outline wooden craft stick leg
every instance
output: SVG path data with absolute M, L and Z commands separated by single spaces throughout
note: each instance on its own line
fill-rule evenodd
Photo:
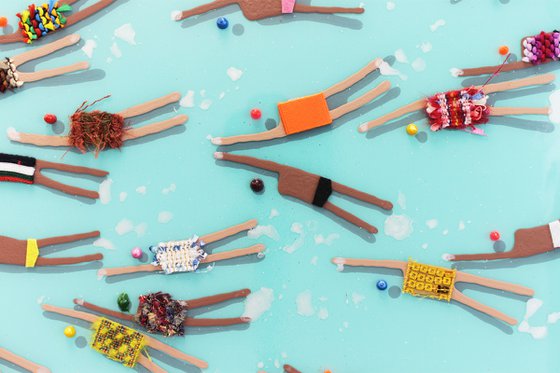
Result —
M 242 317 L 236 318 L 218 318 L 214 319 L 210 318 L 187 318 L 184 322 L 184 326 L 195 327 L 213 327 L 228 326 L 248 323 L 252 320 L 250 318 Z
M 184 124 L 188 119 L 187 115 L 182 114 L 176 116 L 173 118 L 163 121 L 143 126 L 144 127 L 138 128 L 130 129 L 126 131 L 123 136 L 124 141 L 135 139 L 162 132 L 171 128 Z
M 339 265 L 363 267 L 374 267 L 396 269 L 400 269 L 403 273 L 406 272 L 408 263 L 403 261 L 391 260 L 383 260 L 361 259 L 344 258 L 336 257 L 332 259 L 332 263 Z
M 358 72 L 346 79 L 332 86 L 324 91 L 323 92 L 326 98 L 343 91 L 349 88 L 363 79 L 368 75 L 374 71 L 379 68 L 379 67 L 383 61 L 381 58 L 376 58 Z
M 332 182 L 332 186 L 333 190 L 337 192 L 368 203 L 378 206 L 386 210 L 390 210 L 393 208 L 393 204 L 389 201 L 380 199 L 374 196 L 352 188 L 336 182 Z
M 167 371 L 162 368 L 155 363 L 154 361 L 149 359 L 143 355 L 140 355 L 137 361 L 137 363 L 141 365 L 146 368 L 149 372 L 154 373 L 167 373 Z
M 129 321 L 134 321 L 134 315 L 130 314 L 126 314 L 92 304 L 81 299 L 73 299 L 74 304 L 75 304 L 97 313 L 103 314 L 113 318 Z
M 208 367 L 208 363 L 202 360 L 186 354 L 170 346 L 165 344 L 154 338 L 147 336 L 144 337 L 149 341 L 147 343 L 149 347 L 165 353 L 175 358 L 193 365 L 199 368 L 204 369 Z
M 69 265 L 83 263 L 103 260 L 103 254 L 92 254 L 78 257 L 68 257 L 48 258 L 40 256 L 37 260 L 35 264 L 37 266 L 48 266 Z
M 22 143 L 29 144 L 42 147 L 48 146 L 57 147 L 69 147 L 69 139 L 67 136 L 47 135 L 43 135 L 22 133 L 18 133 L 12 134 L 8 133 L 8 136 L 11 141 Z
M 550 112 L 550 108 L 548 107 L 535 108 L 523 107 L 490 107 L 490 115 L 495 116 L 519 115 L 548 115 Z
M 80 41 L 80 35 L 76 34 L 72 34 L 65 37 L 61 39 L 31 50 L 25 52 L 11 58 L 13 62 L 17 67 L 29 61 L 43 57 L 48 55 L 54 52 L 77 43 Z
M 390 113 L 380 117 L 372 121 L 363 124 L 359 126 L 359 132 L 363 133 L 368 131 L 373 128 L 385 124 L 391 120 L 396 119 L 412 112 L 422 110 L 426 108 L 426 99 L 421 99 L 410 104 L 402 107 Z
M 39 248 L 43 248 L 48 246 L 57 245 L 68 243 L 75 242 L 92 238 L 96 238 L 100 236 L 100 231 L 93 231 L 87 233 L 61 236 L 52 237 L 44 239 L 40 239 L 37 241 Z
M 209 3 L 199 6 L 189 10 L 185 10 L 176 16 L 175 20 L 178 21 L 191 17 L 203 14 L 208 12 L 214 10 L 230 5 L 237 3 L 237 0 L 215 0 Z
M 495 318 L 500 320 L 510 325 L 517 325 L 517 320 L 491 307 L 485 305 L 466 296 L 457 290 L 454 290 L 451 298 L 458 302 L 468 306 L 476 310 Z
M 0 348 L 0 358 L 7 361 L 12 363 L 30 372 L 39 373 L 50 373 L 51 371 L 47 368 L 34 363 L 3 348 Z
M 20 30 L 19 29 L 13 33 L 10 34 L 0 35 L 0 44 L 6 44 L 20 42 L 24 42 L 24 40 Z
M 247 248 L 234 250 L 213 254 L 208 255 L 202 262 L 204 263 L 208 263 L 220 261 L 250 255 L 257 254 L 265 250 L 265 246 L 262 244 L 257 244 Z
M 358 109 L 376 98 L 390 89 L 391 85 L 390 81 L 384 81 L 378 85 L 378 86 L 366 93 L 360 97 L 337 108 L 330 111 L 333 120 L 337 119 L 346 114 Z
M 222 152 L 215 152 L 214 155 L 215 159 L 229 161 L 237 163 L 244 164 L 254 167 L 278 173 L 285 167 L 275 162 L 263 160 L 257 158 L 246 156 L 236 155 L 228 153 Z
M 193 309 L 221 303 L 230 299 L 243 298 L 247 297 L 251 293 L 250 289 L 242 289 L 234 292 L 224 293 L 206 297 L 189 300 L 185 301 L 188 309 Z
M 65 26 L 68 27 L 80 21 L 85 19 L 107 7 L 112 4 L 116 0 L 100 0 L 96 3 L 80 11 L 76 12 L 72 14 L 67 17 L 67 21 Z
M 155 272 L 163 270 L 160 266 L 155 266 L 151 264 L 145 264 L 147 265 L 133 266 L 127 267 L 107 268 L 103 268 L 98 271 L 98 276 L 107 276 L 107 277 L 119 275 L 135 273 L 144 272 Z
M 312 6 L 311 5 L 297 4 L 297 2 L 294 8 L 294 12 L 301 13 L 319 13 L 324 14 L 347 13 L 360 14 L 364 13 L 364 8 L 356 7 L 352 8 L 336 7 Z
M 352 214 L 338 207 L 330 202 L 326 202 L 323 208 L 329 211 L 347 221 L 363 229 L 372 234 L 378 233 L 378 229 L 375 226 L 371 225 Z
M 46 70 L 29 73 L 19 73 L 19 79 L 25 83 L 38 81 L 41 80 L 58 76 L 65 74 L 88 69 L 90 64 L 87 62 L 79 62 L 72 65 L 57 68 Z
M 179 101 L 181 97 L 180 93 L 176 92 L 167 95 L 132 107 L 122 111 L 118 114 L 126 119 L 145 114 L 152 111 L 165 106 L 171 103 Z
M 287 136 L 282 123 L 279 123 L 276 127 L 270 130 L 258 133 L 233 136 L 229 137 L 216 137 L 211 139 L 211 142 L 215 145 L 230 145 L 234 144 L 247 142 L 262 141 L 285 137 Z
M 471 68 L 461 69 L 461 72 L 459 72 L 459 76 L 474 76 L 486 74 L 493 74 L 501 67 L 501 72 L 505 72 L 527 68 L 533 66 L 533 64 L 522 61 L 515 61 L 517 62 L 508 63 L 502 66 L 500 65 L 492 66 L 488 66 L 476 68 Z
M 243 223 L 224 229 L 220 231 L 202 236 L 200 240 L 207 244 L 219 241 L 226 238 L 247 230 L 254 228 L 258 223 L 256 219 L 252 219 Z
M 527 296 L 534 296 L 534 290 L 526 287 L 514 284 L 496 280 L 481 277 L 467 273 L 463 272 L 457 272 L 456 277 L 456 282 L 464 282 L 476 284 L 487 287 L 491 288 L 505 291 L 516 294 Z
M 487 260 L 506 259 L 510 259 L 516 257 L 524 257 L 522 256 L 517 256 L 514 252 L 510 251 L 506 251 L 504 252 L 483 253 L 479 254 L 452 254 L 448 255 L 448 260 L 453 261 L 478 261 Z M 526 256 L 534 255 L 532 253 Z
M 526 78 L 503 82 L 499 83 L 489 84 L 484 87 L 484 93 L 488 93 L 486 94 L 497 92 L 512 90 L 524 87 L 536 85 L 542 85 L 550 83 L 555 80 L 555 74 L 545 74 L 533 76 Z M 482 88 L 482 86 L 477 86 L 478 89 Z
M 45 169 L 52 169 L 70 173 L 78 174 L 82 174 L 94 176 L 99 177 L 103 177 L 108 176 L 109 172 L 103 170 L 86 167 L 69 165 L 41 160 L 37 160 L 36 167 L 38 171 Z
M 45 176 L 40 173 L 36 173 L 34 182 L 37 184 L 43 185 L 50 188 L 55 189 L 67 194 L 74 196 L 80 196 L 92 199 L 98 199 L 100 194 L 96 191 L 93 191 L 67 185 L 53 180 Z

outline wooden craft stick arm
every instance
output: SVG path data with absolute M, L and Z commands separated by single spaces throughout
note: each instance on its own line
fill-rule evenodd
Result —
M 144 355 L 140 355 L 137 361 L 137 363 L 145 367 L 149 372 L 154 373 L 167 373 L 167 371 L 157 365 L 154 361 L 149 359 L 145 356 Z
M 67 265 L 78 264 L 96 261 L 99 261 L 103 259 L 103 254 L 91 254 L 87 255 L 78 257 L 57 257 L 53 258 L 45 257 L 40 256 L 36 261 L 35 266 L 50 266 Z
M 40 171 L 44 169 L 53 169 L 65 172 L 73 173 L 78 174 L 84 174 L 99 177 L 103 177 L 108 176 L 109 172 L 103 170 L 86 167 L 69 165 L 64 164 L 45 161 L 41 160 L 37 160 L 36 165 L 36 169 Z
M 186 318 L 184 322 L 184 326 L 195 327 L 203 327 L 226 326 L 236 325 L 248 323 L 252 320 L 250 318 L 242 317 L 238 317 L 236 318 L 215 318 L 217 319 L 209 318 Z
M 69 147 L 69 138 L 66 136 L 49 135 L 45 135 L 22 133 L 18 133 L 14 136 L 10 136 L 10 140 L 16 142 L 38 146 L 42 147 L 46 146 L 59 147 Z
M 373 100 L 390 89 L 391 85 L 390 81 L 384 81 L 373 89 L 358 98 L 339 107 L 330 111 L 332 119 L 335 120 L 342 116 L 360 108 Z
M 7 361 L 12 363 L 22 368 L 34 373 L 50 373 L 51 371 L 47 368 L 40 365 L 34 363 L 3 348 L 0 348 L 0 358 Z
M 33 82 L 66 74 L 78 71 L 85 70 L 89 68 L 89 62 L 79 62 L 74 64 L 67 66 L 40 71 L 29 73 L 20 72 L 19 77 L 21 81 L 26 83 Z
M 58 245 L 68 243 L 75 242 L 92 238 L 96 238 L 100 236 L 100 231 L 93 231 L 91 232 L 79 234 L 60 236 L 47 238 L 45 239 L 41 239 L 37 241 L 39 248 L 41 248 L 54 245 Z
M 294 9 L 295 12 L 304 13 L 313 13 L 326 14 L 345 13 L 349 13 L 360 14 L 364 13 L 364 8 L 358 7 L 351 8 L 337 7 L 332 7 L 316 6 L 300 4 L 296 3 Z
M 363 124 L 359 126 L 358 130 L 362 133 L 366 132 L 375 127 L 385 124 L 391 120 L 399 118 L 407 114 L 424 109 L 426 106 L 426 99 L 422 99 L 402 107 L 392 112 L 378 118 L 374 120 Z
M 251 289 L 244 289 L 240 290 L 227 293 L 224 293 L 206 297 L 195 299 L 185 301 L 187 309 L 191 309 L 198 308 L 220 303 L 227 300 L 238 298 L 245 298 L 251 293 Z
M 363 229 L 372 234 L 378 233 L 378 229 L 374 226 L 368 223 L 354 215 L 344 210 L 330 202 L 326 202 L 323 206 L 324 209 L 353 224 Z
M 548 115 L 550 112 L 550 108 L 548 107 L 533 108 L 527 107 L 490 107 L 490 115 L 495 116 L 518 115 Z
M 86 18 L 87 18 L 100 11 L 112 4 L 116 0 L 99 0 L 98 2 L 84 9 L 79 11 L 72 14 L 67 17 L 67 21 L 65 26 L 68 27 Z
M 513 251 L 505 251 L 503 252 L 484 253 L 476 254 L 452 254 L 448 257 L 450 261 L 474 261 L 487 260 L 504 259 L 508 259 L 534 255 L 533 254 L 523 255 L 516 255 L 519 254 L 523 254 L 523 252 L 517 253 Z
M 493 308 L 483 304 L 468 297 L 463 294 L 458 290 L 454 290 L 451 298 L 458 302 L 468 306 L 476 310 L 495 318 L 500 320 L 510 325 L 517 325 L 517 320 Z
M 36 173 L 34 183 L 36 184 L 43 185 L 50 188 L 58 190 L 69 195 L 75 196 L 79 196 L 88 198 L 93 199 L 98 199 L 100 194 L 96 191 L 87 190 L 85 189 L 67 185 L 53 180 L 45 176 L 40 173 Z
M 74 304 L 75 304 L 98 313 L 106 315 L 113 318 L 129 321 L 134 321 L 134 316 L 131 314 L 127 314 L 116 311 L 95 305 L 91 303 L 87 302 L 82 299 L 73 299 Z
M 155 272 L 162 271 L 161 266 L 155 266 L 151 264 L 145 264 L 147 265 L 131 266 L 127 267 L 107 268 L 103 268 L 98 271 L 98 276 L 105 276 L 109 277 L 111 276 L 127 274 L 143 272 Z
M 487 287 L 510 292 L 516 294 L 527 296 L 534 296 L 534 290 L 526 287 L 514 284 L 491 279 L 485 278 L 471 274 L 463 272 L 456 272 L 456 282 L 463 282 L 476 284 Z
M 471 68 L 461 69 L 458 75 L 461 76 L 473 76 L 487 74 L 493 74 L 499 69 L 501 65 L 494 66 L 487 66 L 476 68 Z M 522 61 L 515 61 L 517 62 L 507 63 L 501 67 L 501 72 L 507 72 L 531 67 L 534 66 L 530 63 Z
M 203 14 L 208 12 L 214 10 L 225 7 L 229 5 L 236 4 L 238 0 L 215 0 L 209 3 L 199 6 L 192 9 L 181 12 L 181 14 L 176 17 L 175 20 L 178 21 L 191 17 Z
M 356 259 L 348 258 L 336 257 L 331 260 L 334 264 L 347 266 L 368 267 L 374 267 L 396 269 L 400 269 L 403 273 L 407 271 L 406 270 L 408 263 L 403 261 L 391 260 L 383 260 L 361 259 Z
M 254 167 L 278 173 L 284 168 L 287 167 L 271 161 L 263 160 L 247 156 L 235 155 L 229 153 L 221 152 L 214 153 L 214 157 L 219 160 L 231 161 L 236 163 L 245 164 Z
M 491 84 L 486 85 L 484 88 L 484 93 L 492 93 L 512 90 L 524 87 L 536 85 L 542 85 L 550 83 L 555 80 L 555 75 L 550 73 L 549 74 L 545 74 L 533 76 L 521 79 L 514 80 Z M 483 86 L 478 86 L 475 88 L 481 89 Z
M 223 260 L 231 259 L 244 256 L 256 254 L 260 253 L 264 251 L 266 247 L 262 244 L 257 244 L 247 248 L 234 250 L 213 254 L 208 255 L 202 262 L 207 263 L 215 262 Z
M 188 115 L 180 114 L 170 119 L 154 123 L 138 128 L 129 129 L 124 133 L 123 137 L 124 141 L 135 139 L 158 133 L 162 132 L 171 128 L 184 124 L 188 119 Z
M 205 235 L 199 238 L 201 241 L 207 244 L 219 241 L 226 238 L 234 235 L 243 231 L 251 229 L 255 227 L 258 223 L 257 219 L 252 219 L 243 223 L 227 228 L 223 230 Z
M 281 122 L 275 128 L 263 132 L 250 134 L 239 135 L 227 137 L 216 137 L 211 139 L 211 142 L 215 145 L 231 145 L 243 142 L 263 141 L 278 138 L 286 137 L 287 135 Z
M 44 311 L 56 313 L 61 315 L 78 319 L 86 321 L 93 323 L 97 321 L 99 317 L 95 315 L 88 313 L 71 309 L 56 306 L 47 304 L 42 304 L 41 306 Z
M 179 101 L 181 97 L 180 93 L 176 92 L 172 93 L 164 96 L 132 107 L 124 110 L 118 114 L 122 116 L 126 119 L 145 114 L 157 109 L 165 106 L 171 103 Z
M 386 210 L 392 210 L 393 204 L 389 201 L 381 199 L 372 195 L 352 188 L 336 182 L 332 182 L 332 186 L 333 190 L 337 192 L 368 203 L 378 206 Z
M 186 354 L 170 346 L 163 343 L 156 339 L 149 336 L 144 335 L 147 341 L 148 346 L 152 348 L 165 353 L 170 356 L 193 365 L 199 368 L 204 369 L 208 367 L 208 363 L 203 360 L 194 357 Z
M 326 98 L 343 91 L 354 85 L 365 78 L 368 75 L 374 71 L 379 68 L 379 67 L 383 61 L 381 58 L 376 58 L 363 68 L 359 71 L 346 79 L 330 87 L 323 92 Z
M 71 34 L 61 39 L 31 50 L 25 52 L 11 58 L 14 64 L 19 67 L 21 65 L 29 61 L 37 59 L 50 54 L 54 52 L 77 43 L 79 42 L 81 38 L 79 34 Z

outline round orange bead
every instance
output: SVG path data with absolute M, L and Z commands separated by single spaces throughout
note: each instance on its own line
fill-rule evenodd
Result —
M 498 51 L 500 55 L 507 55 L 509 52 L 509 47 L 504 45 L 499 47 Z
M 0 17 L 0 27 L 5 28 L 8 24 L 8 19 L 5 17 Z

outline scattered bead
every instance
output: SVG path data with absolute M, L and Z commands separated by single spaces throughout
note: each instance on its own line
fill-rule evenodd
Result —
M 500 233 L 497 231 L 492 231 L 490 234 L 490 238 L 492 241 L 496 241 L 500 240 Z
M 223 30 L 228 28 L 229 25 L 229 21 L 224 17 L 219 17 L 217 20 L 217 26 L 218 28 Z
M 498 51 L 500 55 L 504 56 L 508 54 L 509 52 L 509 47 L 505 45 L 503 45 L 499 47 Z
M 253 192 L 258 193 L 264 190 L 264 183 L 261 179 L 257 178 L 253 178 L 255 179 L 251 180 L 250 186 L 253 191 Z
M 5 17 L 0 17 L 0 27 L 3 28 L 7 27 L 8 23 L 8 19 Z
M 417 134 L 418 132 L 418 128 L 414 123 L 412 123 L 408 125 L 407 124 L 406 131 L 410 136 L 413 136 Z
M 142 249 L 139 247 L 134 247 L 131 251 L 131 253 L 132 257 L 136 259 L 140 259 L 142 257 L 143 253 Z
M 52 114 L 45 114 L 44 119 L 45 122 L 49 124 L 54 125 L 57 121 L 57 119 L 56 115 Z
M 385 280 L 379 280 L 376 285 L 379 290 L 383 290 L 382 291 L 387 289 L 388 285 Z
M 252 119 L 257 120 L 259 120 L 262 116 L 262 111 L 256 108 L 254 109 L 252 109 L 250 113 Z
M 76 334 L 76 331 L 74 326 L 67 326 L 64 330 L 64 335 L 69 338 L 73 338 Z
M 119 309 L 123 312 L 129 312 L 131 307 L 131 302 L 129 297 L 127 293 L 121 293 L 118 297 L 117 302 Z
M 333 372 L 329 369 L 328 369 L 323 372 L 325 373 L 331 373 Z

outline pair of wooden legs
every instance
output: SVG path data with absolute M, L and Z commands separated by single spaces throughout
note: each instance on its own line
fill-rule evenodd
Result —
M 100 11 L 113 3 L 116 0 L 101 0 L 96 3 L 80 11 L 74 13 L 66 17 L 67 21 L 64 27 L 68 27 Z M 14 33 L 6 35 L 0 35 L 0 44 L 5 44 L 19 42 L 24 42 L 24 39 L 20 29 L 18 28 Z M 59 3 L 71 5 L 79 0 L 66 0 Z
M 243 298 L 247 297 L 250 293 L 250 289 L 244 289 L 233 292 L 220 294 L 212 296 L 189 300 L 180 301 L 184 306 L 188 310 L 209 306 L 225 302 L 232 299 Z M 250 318 L 245 317 L 229 318 L 199 318 L 187 317 L 184 322 L 184 326 L 197 327 L 212 327 L 227 326 L 251 322 Z M 132 322 L 136 321 L 134 315 L 118 312 L 89 303 L 81 299 L 74 299 L 74 303 L 92 311 L 107 315 L 111 317 Z
M 483 90 L 484 95 L 497 92 L 506 91 L 536 85 L 542 85 L 550 83 L 555 80 L 554 74 L 544 74 L 542 75 L 504 82 L 474 87 Z M 359 132 L 363 133 L 381 125 L 410 113 L 426 109 L 426 99 L 422 99 L 402 107 L 390 113 L 371 121 L 365 123 L 359 126 Z M 502 108 L 490 107 L 490 115 L 496 116 L 532 114 L 539 115 L 548 115 L 550 110 L 548 107 L 538 108 L 514 108 L 500 107 Z
M 32 362 L 7 350 L 3 348 L 0 348 L 0 358 L 16 365 L 30 372 L 35 373 L 51 373 L 50 369 Z
M 529 288 L 513 284 L 481 277 L 466 273 L 457 271 L 455 277 L 455 283 L 461 282 L 474 284 L 525 296 L 534 296 L 534 291 Z M 385 268 L 398 269 L 405 275 L 408 263 L 403 261 L 388 260 L 353 259 L 347 258 L 333 258 L 332 262 L 340 266 L 378 267 Z M 511 325 L 517 324 L 517 320 L 501 312 L 472 299 L 466 296 L 454 287 L 452 294 L 452 299 L 456 301 Z
M 35 266 L 49 266 L 68 265 L 103 260 L 103 254 L 92 254 L 78 257 L 67 257 L 47 258 L 39 256 L 36 262 Z M 87 233 L 63 236 L 53 237 L 50 238 L 37 240 L 38 247 L 41 249 L 45 247 L 70 243 L 93 238 L 96 238 L 100 236 L 99 230 Z
M 347 103 L 329 111 L 331 118 L 335 120 L 349 113 L 358 109 L 389 90 L 391 86 L 390 81 L 384 81 L 363 95 Z M 288 136 L 281 121 L 280 120 L 278 126 L 273 129 L 260 133 L 243 135 L 228 137 L 217 137 L 212 139 L 212 143 L 216 145 L 230 145 L 238 143 L 256 141 L 261 141 L 284 137 Z M 358 72 L 341 82 L 336 84 L 321 93 L 328 98 L 349 88 L 365 78 L 368 75 L 379 68 L 383 60 L 378 58 L 370 62 L 370 63 Z
M 261 253 L 265 250 L 265 246 L 261 244 L 257 244 L 246 248 L 234 250 L 208 255 L 202 262 L 205 263 L 210 263 L 239 257 Z M 208 244 L 218 241 L 244 231 L 254 228 L 257 224 L 257 220 L 250 220 L 241 224 L 233 226 L 223 230 L 200 237 L 201 242 Z M 161 267 L 150 264 L 137 266 L 114 268 L 103 268 L 98 271 L 98 276 L 107 276 L 107 277 L 126 274 L 144 272 L 157 272 L 162 271 Z
M 188 119 L 187 115 L 181 114 L 167 120 L 146 125 L 140 128 L 128 129 L 124 134 L 124 141 L 132 140 L 164 131 L 171 128 L 184 124 Z M 181 97 L 178 91 L 167 95 L 127 109 L 117 113 L 127 119 L 148 113 L 154 110 L 179 101 Z M 69 138 L 66 136 L 40 135 L 36 134 L 19 133 L 11 138 L 12 141 L 40 146 L 46 146 L 65 147 L 69 146 Z
M 193 365 L 199 368 L 204 369 L 208 367 L 208 363 L 202 360 L 186 354 L 147 335 L 143 335 L 146 342 L 147 346 L 154 349 L 165 353 L 175 358 Z M 47 312 L 51 312 L 70 317 L 86 321 L 92 323 L 96 322 L 99 318 L 98 316 L 85 312 L 78 311 L 70 309 L 43 304 L 42 309 Z M 138 363 L 145 367 L 150 371 L 155 373 L 166 372 L 142 354 L 138 361 Z

